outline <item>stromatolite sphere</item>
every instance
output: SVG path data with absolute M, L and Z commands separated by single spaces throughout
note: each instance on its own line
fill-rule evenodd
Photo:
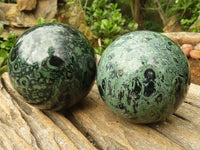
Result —
M 8 69 L 11 81 L 15 89 L 25 98 L 27 102 L 41 109 L 56 110 L 63 108 L 67 108 L 73 105 L 85 97 L 90 90 L 96 75 L 96 67 L 93 47 L 88 40 L 82 33 L 68 25 L 57 23 L 47 23 L 32 27 L 20 36 L 14 45 L 10 53 L 8 63 Z
M 113 42 L 105 51 L 102 56 L 98 65 L 97 74 L 97 83 L 100 94 L 104 102 L 116 113 L 124 117 L 132 120 L 136 123 L 151 123 L 165 120 L 168 115 L 174 113 L 175 111 L 183 101 L 190 83 L 190 75 L 188 62 L 186 57 L 179 47 L 172 41 L 168 38 L 158 33 L 149 31 L 136 31 L 122 36 Z

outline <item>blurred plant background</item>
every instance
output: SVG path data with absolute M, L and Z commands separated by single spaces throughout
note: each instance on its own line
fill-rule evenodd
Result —
M 96 53 L 102 54 L 106 47 L 114 40 L 119 36 L 131 31 L 138 30 L 150 30 L 158 32 L 188 31 L 191 32 L 200 32 L 200 0 L 72 0 L 75 2 L 85 11 L 85 19 L 98 43 L 98 44 L 95 48 Z
M 179 31 L 196 32 L 200 31 L 200 0 L 49 0 L 48 4 L 41 0 L 37 0 L 36 7 L 30 9 L 29 3 L 23 3 L 21 10 L 19 10 L 18 1 L 14 0 L 0 0 L 0 75 L 7 69 L 6 66 L 8 54 L 13 44 L 17 38 L 22 33 L 28 28 L 36 24 L 40 24 L 46 22 L 60 22 L 69 24 L 84 33 L 94 46 L 96 53 L 101 55 L 109 44 L 118 37 L 126 33 L 138 30 L 150 30 L 158 32 L 174 32 Z M 12 11 L 8 10 L 12 7 Z M 15 32 L 21 30 L 21 32 Z

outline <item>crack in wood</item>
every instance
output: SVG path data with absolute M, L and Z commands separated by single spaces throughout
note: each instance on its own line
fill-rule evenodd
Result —
M 182 116 L 178 115 L 180 114 L 174 113 L 173 115 L 185 121 L 191 122 L 191 121 L 187 119 Z
M 17 102 L 17 98 L 15 97 L 7 86 L 7 85 L 3 78 L 1 78 L 2 90 L 4 89 L 7 92 L 11 98 L 11 100 L 15 108 L 19 110 L 18 111 L 19 114 L 16 114 L 16 112 L 12 112 L 14 111 L 10 108 L 10 114 L 11 120 L 9 121 L 14 121 L 17 117 L 21 117 L 24 122 L 28 125 L 28 123 L 23 114 L 22 113 L 21 109 L 19 109 L 20 108 L 18 103 Z M 30 127 L 29 126 L 23 127 L 23 126 L 19 128 L 24 128 L 28 127 L 30 132 L 30 134 L 26 133 L 30 136 L 31 136 L 31 141 L 27 141 L 29 140 L 27 139 L 23 136 L 22 136 L 17 132 L 21 132 L 16 129 L 19 129 L 12 126 L 8 123 L 5 124 L 14 130 L 16 135 L 21 138 L 25 142 L 29 145 L 31 144 L 34 148 L 35 149 L 40 149 L 40 147 L 38 145 L 37 141 L 32 132 Z M 2 119 L 1 122 L 3 123 Z M 14 109 L 16 109 L 14 108 L 12 108 Z
M 186 103 L 198 108 L 200 108 L 200 106 L 194 103 L 187 101 L 183 101 Z
M 189 149 L 193 150 L 200 149 L 200 140 L 199 113 L 200 115 L 199 107 L 193 107 L 194 104 L 200 104 L 198 99 L 199 97 L 195 85 L 195 87 L 190 88 L 189 94 L 191 97 L 186 99 L 186 102 L 178 109 L 174 115 L 170 115 L 165 122 L 149 125 L 141 125 L 133 124 L 126 120 L 119 117 L 110 111 L 102 101 L 95 85 L 86 99 L 66 112 L 61 114 L 62 113 L 48 112 L 50 113 L 43 112 L 25 103 L 17 94 L 12 87 L 7 74 L 0 80 L 0 100 L 0 119 L 8 120 L 7 119 L 2 112 L 10 116 L 10 122 L 7 124 L 3 125 L 1 120 L 0 121 L 0 146 L 3 138 L 7 145 L 4 144 L 2 148 L 18 149 L 16 143 L 21 140 L 28 148 L 37 149 L 60 149 L 64 147 L 64 149 L 75 149 L 90 150 L 99 149 L 97 150 L 123 148 L 122 146 L 128 149 L 182 149 Z M 19 128 L 23 125 L 18 121 L 20 118 L 24 120 L 24 124 L 30 128 L 29 130 Z M 6 132 L 11 137 L 9 140 L 6 136 Z M 11 122 L 13 128 L 8 128 Z M 88 149 L 84 148 L 88 142 Z M 3 131 L 5 125 L 7 127 L 5 131 Z M 28 136 L 29 140 L 23 140 Z M 16 108 L 17 114 L 13 108 Z M 19 133 L 15 135 L 14 131 Z M 28 135 L 22 135 L 23 132 Z
M 183 147 L 181 143 L 177 142 L 175 139 L 173 139 L 169 136 L 165 134 L 161 131 L 157 129 L 159 126 L 158 124 L 153 124 L 148 126 L 153 129 L 157 132 L 162 135 L 166 138 L 178 145 L 183 149 L 181 150 L 187 150 L 187 149 Z
M 76 120 L 76 119 L 71 112 L 67 112 L 67 113 L 63 115 L 66 116 L 70 121 L 71 122 L 72 122 L 75 127 L 82 133 L 93 146 L 98 150 L 103 150 L 97 143 L 94 139 L 92 135 L 89 135 L 91 134 L 87 132 L 87 128 L 86 130 L 85 127 L 80 124 L 79 121 Z

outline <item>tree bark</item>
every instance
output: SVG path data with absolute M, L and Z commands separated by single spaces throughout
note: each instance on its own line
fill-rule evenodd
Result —
M 138 23 L 138 30 L 144 29 L 143 28 L 143 17 L 141 11 L 141 1 L 139 0 L 132 0 L 130 1 L 131 5 L 131 9 L 133 18 L 136 23 Z

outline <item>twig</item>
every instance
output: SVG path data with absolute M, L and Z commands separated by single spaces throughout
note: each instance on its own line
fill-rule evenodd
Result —
M 98 38 L 98 46 L 102 47 L 101 46 L 102 44 L 101 43 L 101 38 Z

